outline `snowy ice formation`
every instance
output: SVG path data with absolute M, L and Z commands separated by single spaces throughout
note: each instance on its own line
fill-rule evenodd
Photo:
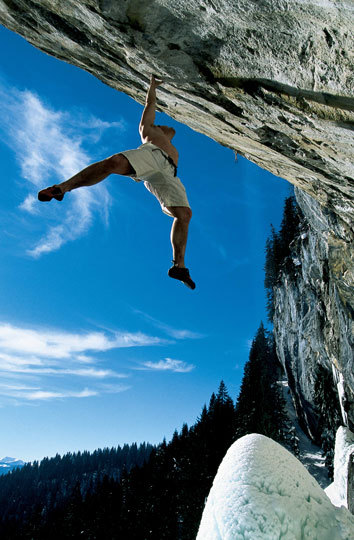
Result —
M 344 508 L 336 508 L 316 481 L 293 455 L 277 443 L 263 435 L 251 434 L 238 439 L 230 448 L 220 466 L 206 503 L 197 537 L 198 540 L 354 540 L 354 517 Z
M 354 494 L 352 490 L 352 484 L 353 480 L 350 477 L 350 473 L 351 461 L 354 455 L 354 435 L 348 428 L 341 426 L 338 430 L 336 435 L 334 469 L 334 481 L 325 491 L 327 495 L 335 506 L 344 506 L 353 512 L 354 509 Z
M 285 402 L 285 408 L 287 416 L 292 427 L 295 438 L 296 436 L 298 453 L 297 457 L 309 472 L 317 481 L 323 489 L 327 488 L 330 484 L 330 480 L 328 476 L 328 470 L 325 463 L 325 457 L 321 448 L 312 441 L 303 430 L 299 422 L 294 405 L 294 400 L 290 391 L 288 380 L 284 377 L 281 381 L 277 381 L 282 390 L 282 395 Z

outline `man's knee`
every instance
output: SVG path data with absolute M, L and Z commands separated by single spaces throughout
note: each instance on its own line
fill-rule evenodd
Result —
M 170 207 L 170 211 L 173 216 L 174 217 L 188 224 L 192 216 L 192 210 L 188 207 Z
M 189 222 L 191 219 L 192 215 L 192 211 L 190 207 L 185 207 L 184 210 L 185 216 L 185 220 Z

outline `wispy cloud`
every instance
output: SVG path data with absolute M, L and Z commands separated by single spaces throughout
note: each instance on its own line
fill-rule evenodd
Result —
M 44 390 L 40 388 L 33 388 L 29 386 L 0 385 L 0 396 L 9 398 L 17 403 L 22 401 L 33 402 L 38 402 L 58 399 L 77 398 L 85 398 L 98 396 L 102 393 L 119 393 L 127 390 L 131 387 L 122 385 L 117 385 L 108 388 L 103 386 L 98 389 L 91 389 L 86 387 L 82 390 L 76 391 L 64 391 Z
M 20 209 L 27 212 L 31 214 L 38 214 L 39 212 L 37 201 L 33 194 L 29 194 L 25 199 L 19 206 Z
M 23 374 L 35 376 L 44 375 L 66 376 L 71 375 L 79 377 L 83 377 L 96 379 L 113 378 L 128 378 L 127 374 L 118 373 L 110 369 L 97 369 L 92 367 L 84 369 L 80 368 L 76 368 L 65 369 L 61 368 L 35 367 L 32 364 L 33 360 L 25 360 L 21 359 L 19 364 L 18 358 L 14 361 L 12 357 L 10 361 L 4 362 L 3 359 L 4 355 L 0 355 L 0 360 L 1 364 L 0 368 L 0 372 L 6 372 L 7 375 L 14 374 Z M 27 365 L 22 365 L 25 361 Z
M 108 123 L 89 114 L 55 110 L 37 95 L 30 91 L 20 91 L 0 83 L 0 133 L 4 142 L 15 152 L 20 168 L 22 178 L 28 181 L 30 192 L 19 207 L 23 211 L 30 214 L 41 212 L 43 221 L 46 220 L 47 207 L 39 204 L 36 197 L 38 189 L 63 181 L 79 171 L 97 158 L 88 149 L 92 143 L 97 143 L 108 128 L 124 132 L 126 128 L 124 121 Z M 97 213 L 107 225 L 111 200 L 105 184 L 100 184 L 88 189 L 79 190 L 70 194 L 60 206 L 60 212 L 56 212 L 59 207 L 51 206 L 50 219 L 57 218 L 57 224 L 48 226 L 47 232 L 26 252 L 33 257 L 39 257 L 44 254 L 58 249 L 65 243 L 74 240 L 87 233 Z
M 18 391 L 13 394 L 13 397 L 26 400 L 33 401 L 37 401 L 68 398 L 70 397 L 75 398 L 82 398 L 96 396 L 98 395 L 98 392 L 85 388 L 84 390 L 77 392 L 58 392 L 41 390 L 37 390 L 28 392 L 22 391 Z
M 141 370 L 158 371 L 170 371 L 178 373 L 186 373 L 190 372 L 195 369 L 195 365 L 186 363 L 182 361 L 169 358 L 165 358 L 165 359 L 155 362 L 148 361 L 143 363 L 135 369 Z
M 0 352 L 31 355 L 31 360 L 34 355 L 47 358 L 67 358 L 71 357 L 75 354 L 81 354 L 87 351 L 105 351 L 117 348 L 142 346 L 159 344 L 163 342 L 160 338 L 151 336 L 138 332 L 139 333 L 122 332 L 116 331 L 110 336 L 102 332 L 71 333 L 58 330 L 36 329 L 17 327 L 7 323 L 0 323 Z
M 188 329 L 177 329 L 149 315 L 137 309 L 133 309 L 134 313 L 139 315 L 149 322 L 155 327 L 161 330 L 171 337 L 175 339 L 200 339 L 206 336 L 202 334 Z
M 72 397 L 80 398 L 107 393 L 115 393 L 127 390 L 127 386 L 114 383 L 117 379 L 124 379 L 129 377 L 129 373 L 120 373 L 110 368 L 103 368 L 97 365 L 102 362 L 102 353 L 122 348 L 160 345 L 166 341 L 156 337 L 147 335 L 140 332 L 135 333 L 119 331 L 108 332 L 98 331 L 72 333 L 61 329 L 35 328 L 14 325 L 4 322 L 0 324 L 0 396 L 17 400 L 38 401 L 49 399 Z M 93 387 L 76 388 L 88 380 L 93 381 Z M 97 359 L 94 355 L 101 355 Z

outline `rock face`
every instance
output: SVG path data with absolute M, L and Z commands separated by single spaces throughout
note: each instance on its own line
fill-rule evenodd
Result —
M 46 52 L 85 69 L 109 85 L 143 102 L 150 72 L 158 73 L 166 82 L 160 93 L 160 107 L 167 114 L 242 154 L 262 167 L 294 183 L 339 216 L 343 227 L 351 227 L 354 221 L 353 189 L 353 141 L 352 132 L 354 119 L 353 78 L 353 29 L 354 18 L 351 1 L 325 0 L 183 0 L 68 0 L 0 0 L 0 22 Z
M 350 286 L 350 259 L 353 255 L 349 243 L 347 249 L 338 249 L 334 242 L 333 230 L 338 238 L 343 234 L 343 230 L 334 215 L 303 192 L 296 190 L 296 197 L 304 216 L 304 233 L 294 242 L 292 256 L 296 266 L 295 276 L 289 274 L 284 270 L 281 274 L 281 280 L 274 292 L 275 309 L 274 328 L 278 354 L 286 371 L 298 414 L 305 429 L 312 439 L 316 440 L 317 422 L 314 386 L 320 366 L 326 369 L 337 385 L 344 424 L 354 429 L 354 380 L 353 292 Z

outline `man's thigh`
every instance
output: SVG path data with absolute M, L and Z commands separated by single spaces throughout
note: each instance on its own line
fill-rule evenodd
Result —
M 127 158 L 122 154 L 116 154 L 107 159 L 109 160 L 111 165 L 112 165 L 112 172 L 116 174 L 129 176 L 134 175 L 135 175 L 135 170 Z
M 137 178 L 144 180 L 149 176 L 159 171 L 159 165 L 154 156 L 154 153 L 148 148 L 139 147 L 138 149 L 128 150 L 121 153 L 129 162 L 131 166 L 135 171 Z M 126 174 L 130 175 L 129 173 Z

